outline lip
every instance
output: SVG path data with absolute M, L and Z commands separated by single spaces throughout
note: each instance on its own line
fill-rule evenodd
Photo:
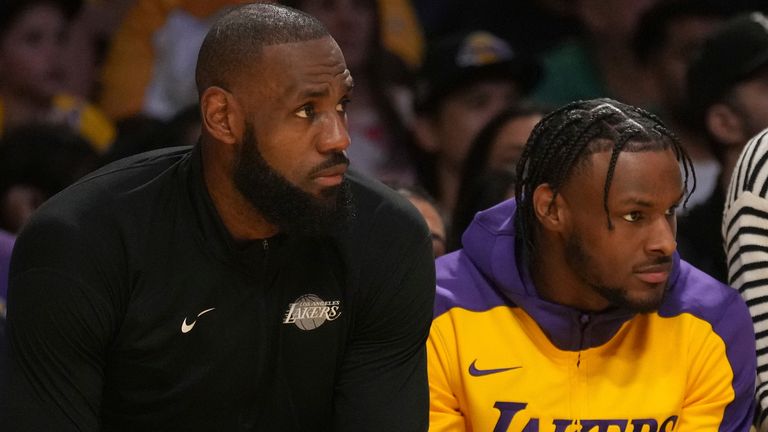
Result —
M 347 170 L 347 164 L 339 164 L 326 169 L 320 171 L 313 176 L 313 180 L 323 186 L 335 186 L 341 183 Z
M 669 264 L 665 264 L 645 266 L 635 271 L 635 275 L 641 280 L 650 284 L 656 284 L 665 282 L 669 277 L 671 270 L 671 263 Z

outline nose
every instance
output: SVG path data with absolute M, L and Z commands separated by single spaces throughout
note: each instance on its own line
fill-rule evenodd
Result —
M 676 235 L 676 220 L 674 215 L 671 216 L 662 216 L 657 218 L 651 225 L 651 230 L 647 244 L 647 251 L 651 254 L 656 255 L 671 256 L 677 248 Z
M 318 151 L 321 153 L 330 153 L 341 152 L 345 150 L 349 147 L 351 141 L 349 136 L 346 116 L 340 115 L 330 115 L 324 119 L 318 143 Z

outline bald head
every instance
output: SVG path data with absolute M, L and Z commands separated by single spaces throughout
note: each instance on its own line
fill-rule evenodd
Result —
M 246 5 L 233 9 L 216 21 L 206 36 L 199 52 L 196 70 L 196 84 L 200 96 L 208 87 L 217 86 L 228 89 L 244 67 L 252 66 L 253 62 L 258 59 L 264 46 L 313 40 L 328 36 L 328 32 L 321 22 L 311 16 L 297 10 L 281 5 L 261 3 Z

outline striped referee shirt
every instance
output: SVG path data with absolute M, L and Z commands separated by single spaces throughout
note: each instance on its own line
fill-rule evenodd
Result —
M 768 178 L 768 129 L 761 132 L 748 142 L 741 154 L 731 179 L 726 199 L 722 229 L 728 262 L 728 278 L 730 285 L 738 289 L 747 303 L 752 316 L 756 334 L 757 362 L 757 401 L 756 421 L 760 432 L 768 432 Z

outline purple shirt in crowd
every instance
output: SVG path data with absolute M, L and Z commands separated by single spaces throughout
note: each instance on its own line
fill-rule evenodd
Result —
M 11 254 L 15 239 L 13 235 L 4 231 L 0 231 L 0 299 L 6 299 L 7 297 L 9 266 Z

